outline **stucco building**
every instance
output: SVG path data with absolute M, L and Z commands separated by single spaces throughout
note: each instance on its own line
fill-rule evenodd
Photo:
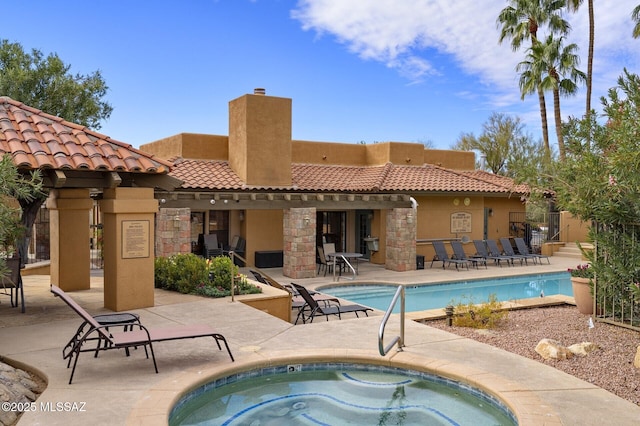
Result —
M 416 143 L 390 142 L 371 144 L 354 144 L 292 140 L 292 99 L 265 95 L 263 88 L 229 102 L 229 136 L 183 133 L 143 145 L 140 150 L 171 162 L 170 176 L 183 181 L 179 187 L 170 191 L 156 190 L 155 197 L 159 200 L 160 210 L 156 222 L 156 255 L 164 256 L 179 252 L 200 251 L 201 234 L 215 234 L 221 244 L 228 244 L 235 235 L 247 241 L 243 253 L 249 264 L 261 263 L 266 255 L 281 252 L 284 275 L 295 278 L 316 276 L 317 247 L 325 241 L 334 242 L 338 250 L 363 253 L 371 261 L 396 271 L 415 270 L 417 257 L 433 258 L 431 239 L 460 239 L 464 241 L 509 236 L 515 214 L 524 217 L 525 207 L 521 197 L 526 195 L 527 187 L 514 185 L 511 179 L 475 169 L 475 158 L 472 152 L 432 150 Z M 367 243 L 377 238 L 377 250 Z

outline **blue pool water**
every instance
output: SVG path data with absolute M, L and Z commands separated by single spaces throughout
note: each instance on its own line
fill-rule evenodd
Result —
M 401 425 L 516 425 L 514 417 L 502 403 L 489 395 L 468 385 L 428 373 L 389 367 L 344 363 L 300 364 L 265 368 L 237 374 L 213 381 L 185 395 L 173 409 L 169 421 L 170 426 L 185 425 L 249 425 L 254 426 L 279 425 Z
M 482 303 L 488 301 L 490 295 L 495 295 L 498 301 L 512 301 L 521 299 L 555 295 L 573 296 L 569 272 L 528 275 L 492 279 L 463 281 L 443 284 L 430 284 L 411 286 L 406 286 L 405 311 L 410 312 L 441 308 L 451 304 Z M 321 292 L 360 304 L 384 311 L 388 308 L 397 287 L 386 285 L 350 285 L 346 286 L 338 286 L 322 287 Z M 400 312 L 399 302 L 393 312 Z

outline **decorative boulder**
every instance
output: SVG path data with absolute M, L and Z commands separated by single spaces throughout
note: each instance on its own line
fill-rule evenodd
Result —
M 567 349 L 576 355 L 585 356 L 589 353 L 600 348 L 595 343 L 589 342 L 584 342 L 580 343 L 577 343 L 570 346 Z
M 557 359 L 561 360 L 573 357 L 573 353 L 566 348 L 557 341 L 552 339 L 548 339 L 544 338 L 535 346 L 535 351 L 545 359 Z

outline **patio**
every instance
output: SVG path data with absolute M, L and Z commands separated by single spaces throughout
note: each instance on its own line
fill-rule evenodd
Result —
M 384 358 L 377 353 L 377 335 L 381 312 L 375 312 L 368 318 L 322 321 L 295 326 L 231 299 L 210 299 L 155 290 L 155 307 L 133 311 L 140 315 L 142 323 L 150 327 L 173 324 L 210 323 L 228 340 L 236 362 L 231 363 L 225 351 L 220 351 L 209 338 L 154 344 L 159 371 L 155 375 L 152 363 L 138 349 L 128 359 L 119 351 L 103 352 L 97 360 L 87 353 L 79 363 L 72 386 L 67 384 L 70 372 L 61 356 L 62 347 L 79 326 L 79 317 L 49 292 L 49 276 L 25 276 L 26 314 L 21 314 L 2 299 L 0 306 L 0 338 L 2 355 L 34 367 L 47 377 L 48 387 L 36 402 L 56 402 L 85 403 L 83 412 L 38 410 L 23 414 L 20 424 L 76 425 L 85 424 L 112 424 L 151 425 L 164 424 L 173 401 L 186 389 L 205 382 L 211 376 L 269 364 L 340 359 L 429 369 L 441 374 L 466 380 L 476 385 L 492 389 L 520 415 L 520 425 L 561 424 L 635 424 L 640 416 L 639 407 L 597 387 L 547 366 L 480 343 L 410 321 L 406 323 L 405 352 L 393 351 Z M 397 273 L 366 263 L 360 265 L 359 281 L 418 283 L 559 271 L 575 266 L 575 259 L 553 257 L 550 265 L 522 266 L 460 271 L 438 268 Z M 91 279 L 91 289 L 69 293 L 77 302 L 94 315 L 110 311 L 103 308 L 102 277 L 96 276 Z M 311 289 L 332 281 L 328 276 L 295 281 Z M 267 269 L 267 273 L 280 282 L 291 282 L 282 276 L 282 269 Z M 397 322 L 392 317 L 387 333 L 390 337 L 397 333 Z

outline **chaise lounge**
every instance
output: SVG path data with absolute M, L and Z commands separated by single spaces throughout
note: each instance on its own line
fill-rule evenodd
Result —
M 368 317 L 368 311 L 374 311 L 371 308 L 357 304 L 347 305 L 331 305 L 329 300 L 324 306 L 320 306 L 305 287 L 292 283 L 294 287 L 303 298 L 307 304 L 300 311 L 296 319 L 295 324 L 301 318 L 304 324 L 308 321 L 311 323 L 316 316 L 325 316 L 327 320 L 329 315 L 337 315 L 339 319 L 342 319 L 341 314 L 352 312 L 356 314 L 356 317 L 359 317 L 358 312 L 363 313 Z
M 218 348 L 222 350 L 220 342 L 224 343 L 226 349 L 232 361 L 234 360 L 226 340 L 222 335 L 214 331 L 210 326 L 205 324 L 187 325 L 149 329 L 139 323 L 125 323 L 130 331 L 114 332 L 109 331 L 108 327 L 117 327 L 119 324 L 102 325 L 76 302 L 57 286 L 51 284 L 51 291 L 55 296 L 59 297 L 83 319 L 90 326 L 83 333 L 70 341 L 71 345 L 67 345 L 63 350 L 63 359 L 73 359 L 73 367 L 69 381 L 71 385 L 73 378 L 80 352 L 96 352 L 101 350 L 118 349 L 127 349 L 133 347 L 143 346 L 148 357 L 147 346 L 150 351 L 156 374 L 158 370 L 153 349 L 152 343 L 163 341 L 203 337 L 212 337 L 216 341 Z M 85 343 L 97 340 L 99 343 L 98 347 L 84 348 Z M 105 342 L 104 346 L 100 346 L 100 342 Z

